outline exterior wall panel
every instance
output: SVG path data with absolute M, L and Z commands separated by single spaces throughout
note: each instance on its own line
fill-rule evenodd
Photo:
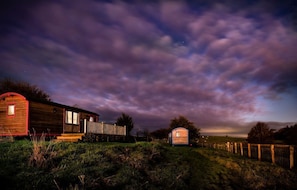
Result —
M 35 130 L 37 134 L 45 133 L 47 134 L 54 135 L 61 134 L 63 131 L 63 108 L 54 105 L 50 105 L 42 103 L 30 101 L 29 106 L 30 113 L 29 114 L 29 125 L 30 131 L 32 134 L 34 129 Z

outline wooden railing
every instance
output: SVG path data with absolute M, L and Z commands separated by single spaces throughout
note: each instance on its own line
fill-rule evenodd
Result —
M 87 123 L 86 132 L 88 133 L 110 135 L 115 135 L 126 136 L 126 126 L 119 126 L 110 124 L 106 124 L 102 122 L 101 123 L 97 122 L 92 122 L 88 121 Z
M 296 146 L 292 145 L 269 144 L 255 144 L 240 142 L 228 142 L 224 144 L 208 143 L 203 143 L 203 146 L 211 148 L 220 149 L 222 149 L 235 154 L 240 154 L 241 156 L 245 156 L 249 158 L 256 159 L 260 161 L 266 161 L 291 169 L 295 167 L 295 163 L 297 163 L 297 150 Z

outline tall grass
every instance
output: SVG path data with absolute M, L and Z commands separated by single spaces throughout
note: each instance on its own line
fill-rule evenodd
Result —
M 39 168 L 47 168 L 51 166 L 53 158 L 57 155 L 57 153 L 54 149 L 54 145 L 53 141 L 46 142 L 45 138 L 46 138 L 45 134 L 43 132 L 41 136 L 37 136 L 36 133 L 36 132 L 33 128 L 33 133 L 30 137 L 32 144 L 32 153 L 29 159 L 29 166 L 31 166 Z

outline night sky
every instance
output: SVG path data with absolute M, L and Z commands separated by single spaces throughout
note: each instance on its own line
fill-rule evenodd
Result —
M 135 130 L 147 129 L 151 131 L 169 126 L 170 120 L 182 114 L 200 128 L 202 134 L 235 136 L 246 135 L 255 122 L 260 121 L 270 123 L 272 128 L 277 129 L 291 123 L 297 123 L 297 4 L 295 0 L 247 1 L 228 0 L 212 1 L 204 0 L 192 2 L 188 1 L 104 1 L 86 0 L 82 1 L 66 0 L 9 1 L 10 3 L 1 3 L 0 22 L 0 79 L 8 78 L 18 81 L 23 81 L 36 85 L 50 95 L 52 101 L 72 106 L 74 105 L 100 114 L 101 121 L 113 124 L 123 111 L 132 117 L 135 123 Z

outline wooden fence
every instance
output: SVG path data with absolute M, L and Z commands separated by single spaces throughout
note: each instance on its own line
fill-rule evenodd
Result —
M 204 143 L 203 146 L 218 149 L 222 149 L 235 154 L 240 154 L 241 156 L 245 156 L 249 158 L 256 159 L 260 161 L 267 161 L 281 166 L 286 168 L 290 168 L 291 169 L 295 167 L 294 163 L 297 163 L 297 150 L 296 146 L 290 145 L 268 144 L 256 144 L 237 142 L 231 143 L 233 142 L 228 142 L 224 144 L 218 144 L 214 143 L 212 144 Z
M 126 136 L 126 126 L 119 126 L 110 124 L 106 124 L 102 122 L 101 123 L 97 122 L 92 122 L 88 121 L 87 123 L 86 132 L 89 133 L 97 134 L 108 135 L 115 135 Z

